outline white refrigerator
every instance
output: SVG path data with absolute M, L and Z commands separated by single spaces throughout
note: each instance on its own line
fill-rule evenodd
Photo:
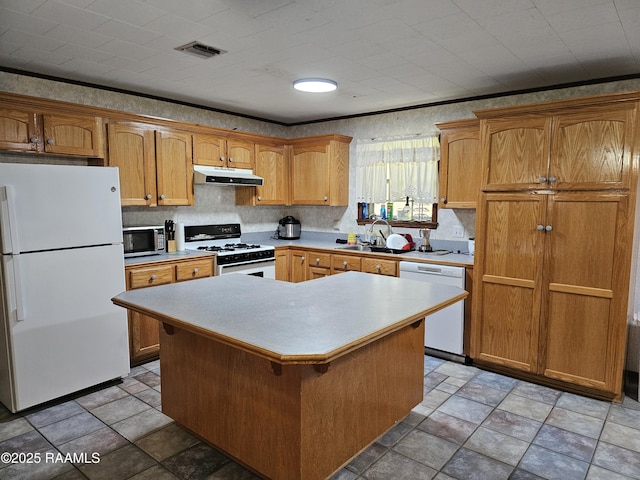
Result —
M 98 384 L 127 375 L 129 371 L 128 340 L 126 311 L 112 304 L 111 298 L 125 290 L 123 247 L 118 169 L 109 167 L 20 164 L 0 163 L 0 401 L 13 412 L 19 411 Z

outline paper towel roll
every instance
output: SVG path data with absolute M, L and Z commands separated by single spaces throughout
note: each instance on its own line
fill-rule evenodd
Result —
M 185 240 L 184 223 L 177 223 L 177 227 L 175 232 L 176 248 L 177 251 L 184 251 L 185 249 Z

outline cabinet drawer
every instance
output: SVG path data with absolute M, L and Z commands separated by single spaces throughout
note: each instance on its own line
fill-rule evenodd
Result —
M 397 276 L 397 262 L 392 260 L 385 260 L 366 258 L 362 258 L 362 271 L 368 273 L 372 273 L 385 275 L 392 276 Z
M 208 277 L 213 275 L 213 262 L 211 258 L 206 260 L 202 260 L 183 263 L 176 265 L 176 280 L 179 281 L 190 280 L 200 278 Z
M 165 266 L 161 266 L 131 270 L 129 272 L 129 289 L 134 289 L 172 283 L 173 279 L 173 270 L 172 266 L 169 265 Z
M 313 252 L 308 252 L 309 266 L 314 267 L 331 268 L 331 255 L 329 254 Z
M 359 257 L 348 255 L 332 255 L 332 271 L 360 271 L 361 267 L 361 260 Z

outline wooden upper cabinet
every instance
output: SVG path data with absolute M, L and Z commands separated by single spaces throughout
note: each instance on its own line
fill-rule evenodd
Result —
M 441 130 L 440 147 L 439 186 L 439 208 L 476 208 L 477 200 L 481 186 L 480 126 L 480 122 L 477 118 L 452 122 L 442 123 L 435 125 Z
M 226 156 L 226 139 L 220 136 L 203 134 L 193 134 L 193 163 L 197 165 L 203 165 L 219 167 L 225 166 L 223 158 Z
M 557 190 L 592 190 L 630 188 L 632 146 L 635 141 L 636 119 L 638 104 L 634 102 L 607 102 L 588 104 L 581 100 L 575 104 L 570 101 L 539 104 L 529 107 L 508 108 L 476 112 L 478 116 L 486 116 L 481 123 L 481 152 L 483 163 L 483 191 L 495 191 L 548 189 Z
M 156 165 L 158 205 L 194 205 L 193 190 L 192 141 L 192 137 L 188 133 L 170 130 L 155 131 L 156 141 Z
M 484 174 L 482 185 L 483 190 L 487 191 L 496 190 L 514 190 L 546 188 L 547 184 L 550 140 L 551 118 L 547 116 L 529 116 L 513 118 L 484 120 L 481 124 L 481 144 L 482 166 Z
M 289 205 L 289 184 L 290 146 L 255 143 L 255 164 L 254 173 L 264 179 L 264 185 L 255 187 L 236 187 L 236 205 Z
M 236 168 L 253 170 L 255 162 L 255 142 L 236 138 L 204 134 L 193 134 L 193 163 L 197 165 L 203 165 L 226 168 Z
M 193 205 L 193 175 L 191 134 L 169 129 L 156 130 L 154 125 L 132 122 L 111 121 L 108 125 L 108 145 L 109 149 L 108 162 L 109 166 L 118 166 L 120 170 L 121 194 L 121 204 L 125 206 Z
M 0 110 L 0 149 L 19 151 L 30 151 L 37 152 L 42 141 L 42 127 L 40 118 L 35 112 L 28 110 L 22 110 L 15 108 L 8 108 L 2 107 Z
M 348 206 L 349 170 L 349 144 L 352 138 L 336 135 L 329 135 L 296 140 L 292 142 L 291 168 L 291 204 L 315 205 Z
M 42 114 L 30 109 L 23 109 L 3 106 L 0 110 L 0 149 L 81 156 L 104 158 L 104 145 L 103 126 L 101 117 L 85 115 L 57 114 Z
M 630 158 L 635 126 L 636 104 L 632 103 L 601 108 L 583 109 L 574 113 L 558 114 L 553 117 L 551 156 L 549 172 L 549 182 L 556 189 L 573 189 L 577 190 L 611 188 L 629 188 Z
M 72 115 L 43 114 L 44 134 L 44 151 L 49 153 L 86 156 L 91 157 L 104 157 L 104 142 L 102 118 L 94 116 Z
M 155 145 L 154 130 L 148 125 L 124 122 L 109 122 L 108 127 L 108 165 L 118 167 L 120 174 L 121 204 L 125 206 L 157 206 L 156 176 Z

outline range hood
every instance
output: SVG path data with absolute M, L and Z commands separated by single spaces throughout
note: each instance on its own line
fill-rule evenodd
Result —
M 220 168 L 198 165 L 194 165 L 194 182 L 197 184 L 206 184 L 226 186 L 262 186 L 264 182 L 263 178 L 253 174 L 251 170 L 246 169 Z

